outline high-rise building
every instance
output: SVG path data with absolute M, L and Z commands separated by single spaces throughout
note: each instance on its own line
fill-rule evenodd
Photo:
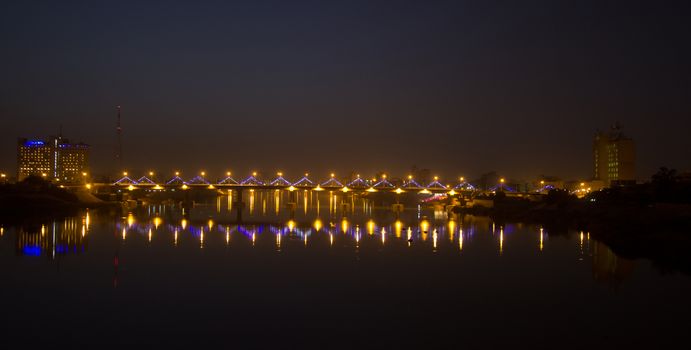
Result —
M 61 137 L 50 137 L 49 141 L 39 140 L 29 140 L 21 137 L 18 141 L 17 176 L 18 182 L 31 175 L 40 176 L 48 179 L 55 180 L 65 183 L 76 183 L 84 180 L 83 173 L 88 172 L 88 165 L 89 145 L 82 143 L 71 144 L 68 140 Z
M 618 123 L 611 127 L 608 133 L 598 131 L 595 136 L 593 144 L 594 170 L 594 180 L 598 180 L 603 181 L 604 185 L 608 187 L 635 183 L 635 144 L 633 140 L 622 133 L 621 127 Z

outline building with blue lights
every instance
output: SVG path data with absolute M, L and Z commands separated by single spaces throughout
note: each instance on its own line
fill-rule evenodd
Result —
M 18 138 L 17 165 L 17 180 L 20 181 L 29 176 L 40 176 L 44 178 L 65 183 L 77 183 L 85 180 L 82 174 L 88 171 L 89 145 L 82 143 L 78 143 L 74 144 L 61 137 L 50 137 L 48 141 L 34 139 Z

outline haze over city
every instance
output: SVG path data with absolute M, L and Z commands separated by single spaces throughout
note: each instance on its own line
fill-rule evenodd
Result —
M 661 165 L 691 170 L 690 72 L 688 5 L 684 2 L 637 3 L 527 1 L 523 2 L 344 2 L 339 4 L 316 2 L 255 1 L 245 4 L 217 2 L 200 4 L 175 1 L 137 3 L 119 2 L 32 3 L 12 1 L 0 5 L 3 78 L 0 82 L 0 169 L 15 169 L 17 137 L 41 138 L 58 133 L 60 125 L 66 138 L 91 144 L 91 166 L 95 175 L 121 172 L 114 164 L 116 105 L 122 105 L 124 165 L 127 169 L 216 173 L 284 170 L 287 174 L 346 172 L 406 174 L 414 164 L 445 177 L 476 176 L 491 170 L 515 178 L 533 178 L 543 174 L 583 180 L 592 176 L 592 138 L 597 129 L 605 130 L 618 120 L 637 146 L 637 178 L 646 180 Z

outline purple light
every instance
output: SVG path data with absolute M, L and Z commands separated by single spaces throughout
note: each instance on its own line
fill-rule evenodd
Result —
M 393 188 L 394 186 L 394 185 L 384 178 L 380 181 L 374 184 L 373 187 L 378 188 Z
M 247 186 L 254 185 L 262 185 L 264 184 L 255 177 L 254 175 L 248 177 L 239 183 L 241 184 L 239 185 L 249 185 Z
M 234 179 L 231 177 L 229 176 L 219 182 L 217 183 L 220 184 L 238 184 L 238 182 Z
M 347 184 L 347 187 L 352 188 L 364 188 L 368 187 L 367 183 L 365 181 L 358 177 L 358 178 L 354 180 Z
M 307 178 L 307 176 L 305 176 L 293 184 L 293 186 L 313 186 L 314 184 L 312 181 Z
M 155 183 L 150 179 L 145 176 L 142 176 L 141 178 L 137 180 L 137 183 L 140 184 L 146 184 L 155 185 Z
M 206 185 L 210 184 L 208 181 L 201 176 L 199 174 L 192 179 L 187 182 L 189 184 L 206 184 Z
M 289 186 L 292 184 L 289 182 L 281 176 L 280 176 L 274 180 L 271 183 L 270 181 L 270 185 L 275 186 Z
M 125 176 L 114 183 L 115 185 L 126 184 L 136 184 L 138 183 L 127 176 Z
M 334 178 L 331 178 L 320 185 L 323 187 L 344 187 L 342 186 L 344 185 Z

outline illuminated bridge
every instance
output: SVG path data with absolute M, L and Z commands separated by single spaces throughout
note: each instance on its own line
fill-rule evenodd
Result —
M 328 179 L 319 181 L 310 179 L 308 174 L 295 181 L 291 181 L 285 178 L 280 171 L 275 178 L 268 180 L 259 179 L 256 172 L 239 181 L 234 179 L 229 172 L 226 177 L 216 181 L 210 181 L 203 172 L 193 178 L 185 180 L 177 173 L 171 178 L 159 182 L 152 180 L 153 175 L 137 177 L 131 177 L 125 172 L 123 177 L 111 184 L 94 184 L 101 186 L 113 186 L 119 188 L 133 190 L 137 189 L 156 190 L 181 189 L 185 190 L 194 188 L 216 190 L 238 190 L 249 189 L 286 190 L 290 191 L 301 190 L 354 192 L 385 192 L 402 193 L 407 192 L 424 194 L 443 193 L 454 194 L 463 191 L 476 191 L 476 187 L 461 178 L 454 184 L 442 184 L 437 176 L 432 182 L 425 184 L 418 183 L 411 175 L 404 180 L 390 181 L 385 174 L 379 179 L 374 178 L 367 180 L 363 179 L 358 175 L 355 179 L 347 181 L 339 181 L 333 173 Z M 512 191 L 505 185 L 504 190 Z

